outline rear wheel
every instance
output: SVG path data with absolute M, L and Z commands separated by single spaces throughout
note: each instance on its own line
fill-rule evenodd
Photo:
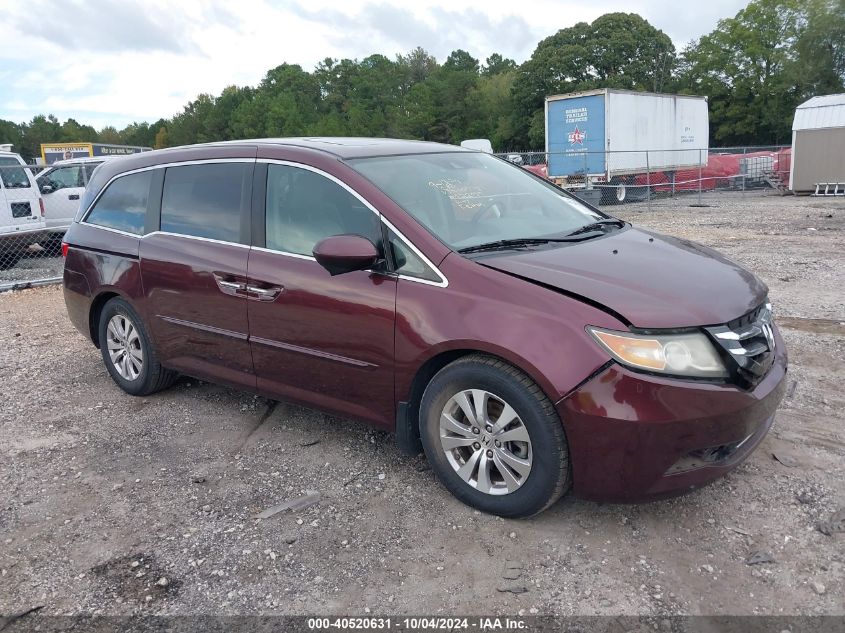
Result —
M 460 500 L 485 512 L 512 518 L 530 516 L 544 510 L 558 499 L 569 487 L 568 447 L 561 423 L 552 404 L 529 377 L 501 360 L 481 355 L 472 355 L 452 363 L 435 375 L 423 395 L 420 413 L 422 442 L 427 456 L 440 481 Z
M 177 377 L 176 373 L 161 366 L 158 360 L 146 330 L 139 316 L 129 303 L 120 298 L 113 298 L 106 303 L 100 315 L 99 326 L 99 342 L 104 362 L 109 373 L 117 385 L 127 393 L 140 396 L 150 394 L 170 386 Z

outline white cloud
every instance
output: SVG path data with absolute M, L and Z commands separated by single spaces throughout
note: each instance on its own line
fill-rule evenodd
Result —
M 308 2 L 252 0 L 235 9 L 223 0 L 102 0 L 94 3 L 77 0 L 32 0 L 4 5 L 5 18 L 0 25 L 0 117 L 24 122 L 39 113 L 53 113 L 61 119 L 72 118 L 99 127 L 172 116 L 199 93 L 219 94 L 226 85 L 255 85 L 267 70 L 284 62 L 295 63 L 310 71 L 324 57 L 362 58 L 376 52 L 392 57 L 421 45 L 442 60 L 450 51 L 461 47 L 482 60 L 495 51 L 521 62 L 530 56 L 539 40 L 578 21 L 590 21 L 609 11 L 637 12 L 670 35 L 680 49 L 688 40 L 712 29 L 719 18 L 733 16 L 745 0 L 712 0 L 704 6 L 669 0 L 641 0 L 635 4 L 618 0 L 574 1 L 536 0 L 528 4 L 507 0 L 418 0 L 411 4 L 396 0 L 312 0 Z

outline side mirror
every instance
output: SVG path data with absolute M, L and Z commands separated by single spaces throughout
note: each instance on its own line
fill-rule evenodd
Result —
M 346 234 L 329 237 L 322 240 L 315 245 L 312 253 L 318 263 L 322 266 L 333 276 L 358 270 L 364 270 L 375 266 L 379 259 L 379 254 L 374 244 L 367 239 L 357 235 Z
M 54 187 L 50 184 L 43 184 L 40 186 L 40 190 L 42 194 L 48 194 L 53 192 L 54 191 Z

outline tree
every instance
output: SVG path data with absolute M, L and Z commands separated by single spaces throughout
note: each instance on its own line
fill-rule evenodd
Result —
M 170 146 L 168 131 L 166 127 L 161 126 L 155 136 L 154 146 L 153 144 L 154 149 L 160 149 L 165 148 Z
M 803 97 L 841 92 L 845 89 L 845 0 L 809 0 L 805 5 L 806 23 L 796 40 L 796 52 L 797 58 L 792 70 L 793 80 L 799 87 Z
M 513 130 L 521 142 L 537 147 L 542 144 L 544 136 L 544 121 L 542 112 L 545 97 L 549 95 L 606 87 L 636 90 L 662 91 L 668 86 L 676 63 L 675 49 L 667 35 L 636 14 L 610 13 L 599 17 L 590 24 L 582 22 L 561 30 L 540 42 L 531 57 L 519 67 L 513 90 Z
M 479 62 L 464 50 L 456 50 L 450 54 L 444 64 L 431 74 L 427 80 L 413 87 L 408 106 L 410 114 L 409 128 L 415 137 L 439 142 L 456 143 L 468 138 L 477 118 L 477 103 L 471 97 L 479 78 Z
M 406 55 L 402 56 L 398 56 L 397 61 L 400 65 L 405 67 L 408 72 L 408 85 L 410 86 L 424 81 L 438 68 L 437 60 L 421 47 L 417 47 Z
M 0 119 L 0 144 L 12 144 L 14 150 L 19 151 L 23 145 L 24 133 L 23 126 L 14 122 Z
M 145 122 L 139 123 L 132 123 L 120 131 L 120 143 L 133 146 L 152 147 L 155 143 L 156 132 L 166 125 L 165 120 L 161 119 L 151 125 Z
M 75 143 L 82 142 L 93 142 L 98 140 L 98 136 L 96 131 L 91 125 L 82 125 L 72 118 L 69 118 L 61 125 L 59 138 L 54 140 L 64 142 Z
M 100 130 L 97 136 L 98 141 L 102 143 L 115 144 L 122 144 L 122 139 L 120 134 L 114 126 L 107 126 Z
M 498 53 L 493 53 L 486 59 L 482 74 L 486 76 L 490 76 L 512 71 L 518 68 L 514 60 L 504 57 Z
M 488 137 L 497 149 L 541 147 L 545 136 L 544 99 L 549 95 L 604 87 L 657 92 L 676 91 L 709 96 L 712 144 L 716 145 L 784 142 L 788 138 L 795 105 L 812 95 L 845 91 L 845 0 L 753 0 L 734 17 L 720 21 L 714 31 L 688 44 L 679 59 L 668 36 L 634 13 L 611 13 L 565 28 L 539 42 L 531 57 L 521 65 L 494 52 L 482 64 L 466 50 L 454 50 L 441 64 L 420 46 L 392 59 L 376 53 L 360 60 L 324 58 L 311 73 L 286 62 L 269 70 L 257 86 L 228 86 L 218 95 L 200 94 L 172 117 L 151 123 L 135 122 L 118 131 L 108 126 L 98 132 L 72 118 L 62 123 L 53 116 L 38 116 L 28 123 L 0 122 L 0 142 L 12 142 L 27 159 L 39 155 L 41 142 L 97 141 L 159 147 L 228 139 L 309 135 L 351 135 L 404 137 L 455 143 L 470 137 Z
M 693 42 L 684 50 L 678 81 L 683 91 L 710 96 L 711 139 L 714 144 L 785 143 L 791 138 L 791 125 L 795 107 L 806 98 L 815 94 L 842 90 L 845 71 L 845 5 L 842 0 L 753 0 L 734 17 L 721 20 L 714 31 Z
M 20 151 L 21 155 L 28 161 L 41 155 L 40 145 L 43 143 L 56 142 L 60 140 L 61 136 L 61 126 L 56 117 L 52 115 L 37 115 L 28 124 L 24 124 L 23 129 L 23 137 L 21 142 Z
M 468 100 L 476 105 L 476 114 L 468 129 L 467 137 L 488 138 L 495 149 L 499 151 L 513 147 L 513 120 L 511 113 L 513 109 L 512 90 L 517 74 L 515 70 L 510 70 L 482 76 L 470 94 Z

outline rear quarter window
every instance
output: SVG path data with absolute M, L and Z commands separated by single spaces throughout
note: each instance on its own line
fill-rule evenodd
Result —
M 87 216 L 85 222 L 94 225 L 140 235 L 144 233 L 149 194 L 153 171 L 147 171 L 119 177 L 110 184 L 100 196 Z

